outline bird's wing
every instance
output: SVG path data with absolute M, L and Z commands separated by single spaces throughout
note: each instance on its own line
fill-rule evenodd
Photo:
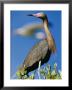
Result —
M 35 34 L 35 37 L 39 39 L 45 39 L 46 38 L 44 33 L 43 32 L 39 32 Z
M 33 34 L 36 38 L 40 39 L 42 39 L 46 36 L 45 35 L 42 31 L 41 33 L 42 30 L 43 28 L 43 24 L 41 23 L 31 23 L 33 24 L 28 24 L 16 30 L 15 29 L 15 33 L 16 35 L 27 36 L 33 36 Z M 40 32 L 37 32 L 36 34 L 36 30 L 39 30 Z
M 48 52 L 48 44 L 46 40 L 42 40 L 39 42 L 33 47 L 32 48 L 31 50 L 24 61 L 23 65 L 26 65 L 24 66 L 29 67 L 33 65 L 34 63 L 39 62 L 39 61 L 44 59 L 46 55 L 46 53 L 48 57 L 47 50 Z
M 28 36 L 34 34 L 35 30 L 40 29 L 44 28 L 43 27 L 43 24 L 33 23 L 32 24 L 28 24 L 20 28 L 15 31 L 15 34 L 23 35 L 24 36 Z
M 22 26 L 24 27 L 19 28 L 13 32 L 15 33 L 13 34 L 24 36 L 34 36 L 38 39 L 44 39 L 45 37 L 45 33 L 44 35 L 42 28 L 43 30 L 43 23 L 35 22 L 29 24 Z M 50 23 L 48 23 L 50 28 L 51 27 L 53 26 L 52 23 L 48 22 Z M 38 31 L 38 32 L 35 31 L 39 30 Z

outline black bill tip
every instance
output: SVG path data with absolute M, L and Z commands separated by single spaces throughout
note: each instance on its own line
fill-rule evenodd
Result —
M 27 16 L 34 16 L 32 14 L 28 14 Z

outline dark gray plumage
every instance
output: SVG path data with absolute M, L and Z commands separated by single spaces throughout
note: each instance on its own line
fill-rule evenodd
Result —
M 48 47 L 48 44 L 46 39 L 45 39 L 43 40 L 42 40 L 39 42 L 33 47 L 24 61 L 23 66 L 25 65 L 25 67 L 26 67 L 28 72 L 29 72 L 37 68 L 40 60 L 42 65 L 43 64 L 48 61 L 50 56 L 51 52 Z

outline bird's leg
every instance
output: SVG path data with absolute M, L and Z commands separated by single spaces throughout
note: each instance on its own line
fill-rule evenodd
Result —
M 40 80 L 40 71 L 41 61 L 39 61 L 38 70 L 38 76 Z

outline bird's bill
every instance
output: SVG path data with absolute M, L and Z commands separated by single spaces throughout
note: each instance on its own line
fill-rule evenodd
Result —
M 37 14 L 30 14 L 27 16 L 33 16 L 38 17 Z
M 29 14 L 26 16 L 33 16 L 33 14 Z

